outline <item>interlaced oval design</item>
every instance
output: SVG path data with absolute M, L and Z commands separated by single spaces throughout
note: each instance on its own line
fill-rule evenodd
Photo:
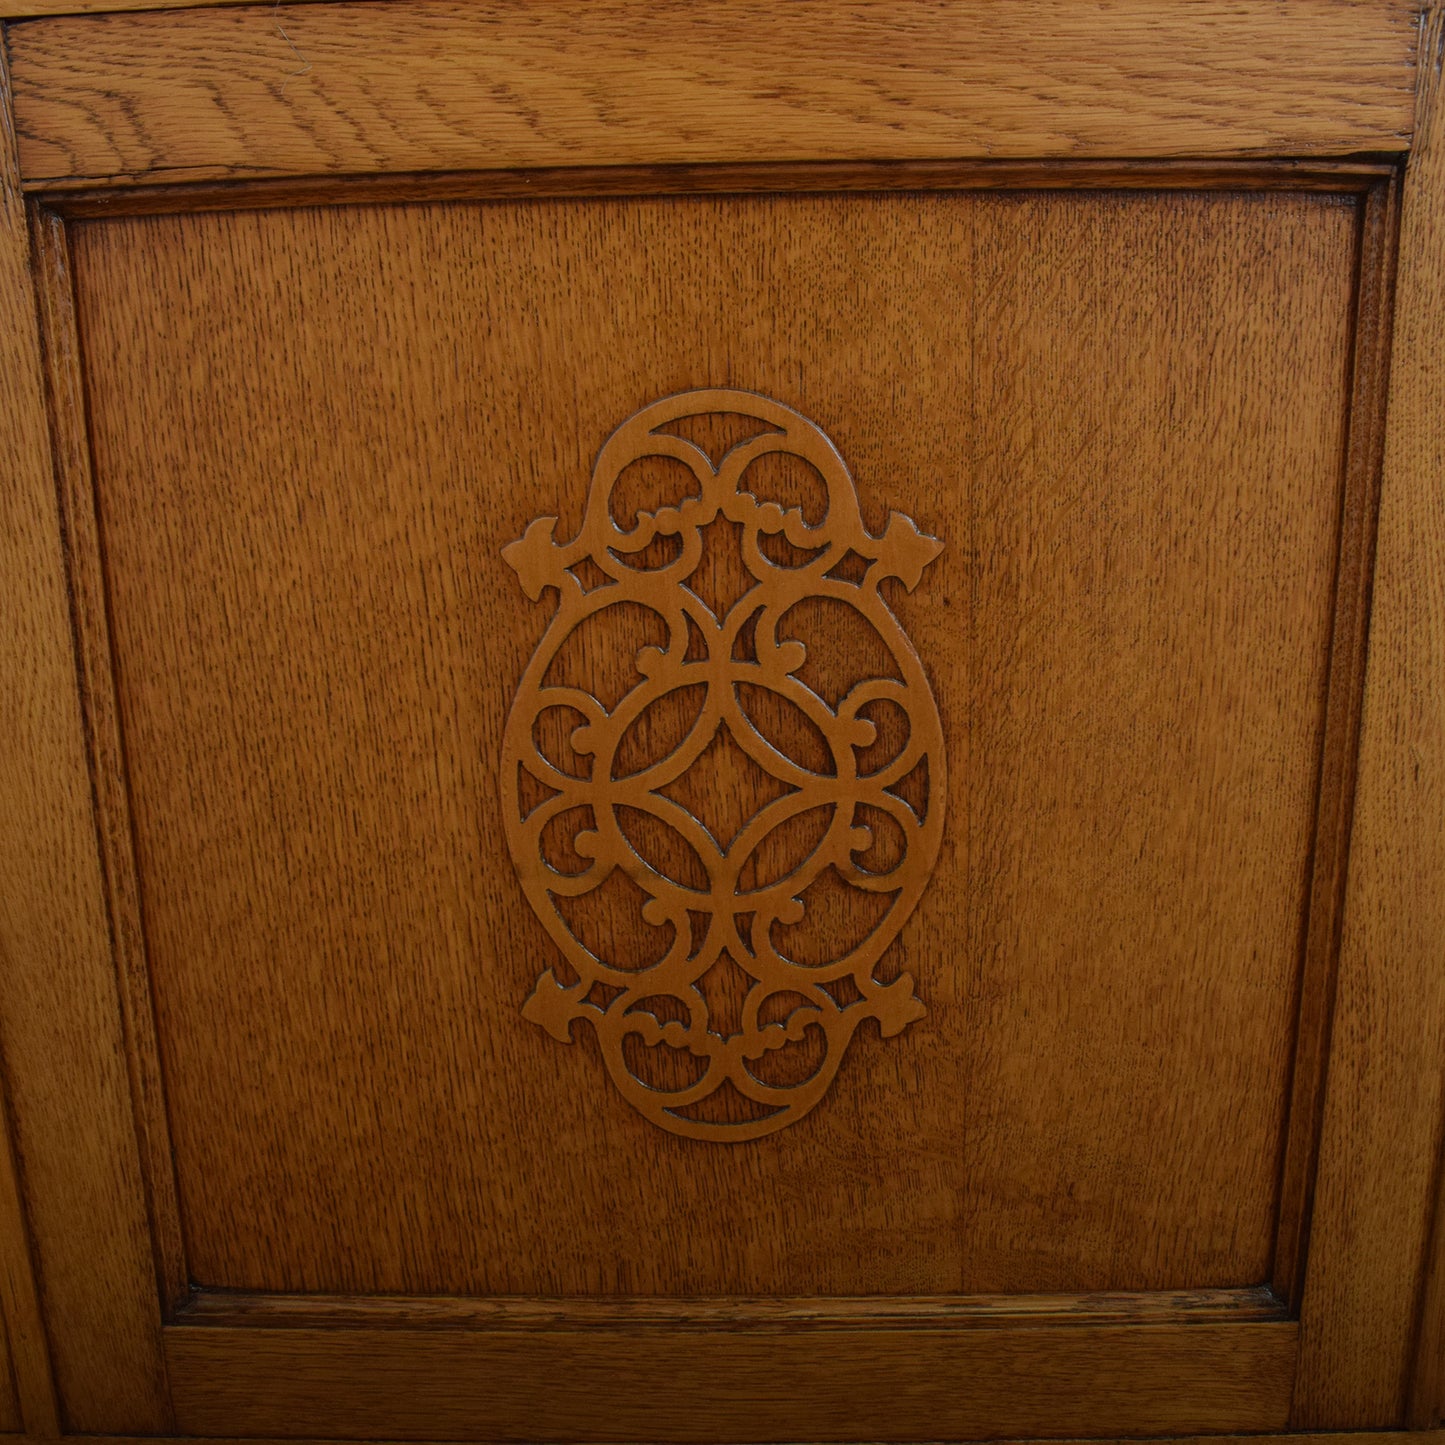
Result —
M 502 769 L 506 839 L 527 899 L 561 954 L 541 971 L 523 1014 L 565 1043 L 578 1019 L 593 1027 L 613 1083 L 646 1118 L 680 1135 L 728 1142 L 759 1137 L 802 1118 L 829 1088 L 856 1029 L 870 1018 L 890 1037 L 924 1014 L 908 972 L 883 982 L 879 963 L 918 901 L 937 856 L 943 823 L 944 763 L 940 717 L 921 663 L 879 590 L 889 577 L 911 590 L 943 545 L 895 511 L 880 536 L 867 532 L 847 467 L 823 431 L 786 405 L 751 393 L 709 388 L 666 398 L 639 411 L 613 433 L 597 457 L 581 530 L 569 543 L 554 539 L 556 517 L 541 517 L 502 552 L 531 600 L 555 589 L 558 607 L 522 678 L 505 727 Z M 626 658 L 621 695 L 604 706 L 603 687 L 557 680 L 558 655 L 608 608 L 643 609 L 659 639 Z M 821 605 L 836 617 L 832 654 L 888 659 L 880 674 L 860 677 L 835 699 L 804 680 L 810 651 L 793 633 L 798 616 Z M 669 459 L 687 494 L 621 521 L 614 513 L 619 478 L 637 463 Z M 573 910 L 610 890 L 633 900 L 658 947 L 640 950 L 613 930 L 579 928 Z M 812 470 L 826 491 L 826 510 L 811 521 L 802 506 L 760 495 L 774 453 Z M 754 432 L 714 459 L 679 424 L 718 413 L 748 419 Z M 709 549 L 731 544 L 740 549 L 742 586 L 730 597 L 713 596 L 703 581 Z M 651 719 L 682 697 L 685 732 L 653 757 Z M 863 936 L 833 925 L 839 891 L 866 904 Z M 726 1018 L 708 981 L 724 966 L 740 981 L 739 1004 Z M 569 759 L 539 742 L 545 717 L 567 719 Z M 706 775 L 724 750 L 732 760 L 726 787 Z M 813 924 L 808 948 L 789 942 Z M 572 863 L 555 861 L 558 838 Z

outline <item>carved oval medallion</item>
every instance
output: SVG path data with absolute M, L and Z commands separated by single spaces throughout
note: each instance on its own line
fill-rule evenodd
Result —
M 886 982 L 874 976 L 929 879 L 941 839 L 944 765 L 940 719 L 921 663 L 878 589 L 890 577 L 911 590 L 943 545 L 896 512 L 878 537 L 865 530 L 849 471 L 825 434 L 791 408 L 751 393 L 712 389 L 670 396 L 639 411 L 610 436 L 597 458 L 581 530 L 569 543 L 554 539 L 555 517 L 537 518 L 503 553 L 532 600 L 554 588 L 558 607 L 521 681 L 505 727 L 502 776 L 506 838 L 527 898 L 561 955 L 541 971 L 523 1014 L 565 1043 L 577 1019 L 593 1027 L 615 1086 L 650 1120 L 676 1133 L 711 1140 L 750 1140 L 800 1119 L 825 1093 L 859 1024 L 872 1018 L 889 1037 L 925 1012 L 906 971 Z M 633 517 L 616 517 L 620 477 L 637 464 L 673 469 L 680 494 Z M 594 631 L 601 614 L 644 617 L 656 634 L 651 644 L 599 662 Z M 688 418 L 746 418 L 751 433 L 715 457 L 687 435 Z M 821 482 L 821 516 L 766 493 L 782 462 Z M 636 930 L 581 926 L 580 909 L 605 897 L 604 920 L 632 907 L 656 945 L 640 947 Z M 801 618 L 828 613 L 827 655 L 809 658 Z M 723 1009 L 714 982 L 728 972 L 737 1006 Z M 736 584 L 721 586 L 720 554 L 732 549 Z

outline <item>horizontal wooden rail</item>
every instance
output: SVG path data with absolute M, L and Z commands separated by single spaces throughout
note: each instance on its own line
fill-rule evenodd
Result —
M 1280 1429 L 1288 1414 L 1298 1327 L 1290 1322 L 1074 1327 L 797 1332 L 787 1329 L 637 1335 L 632 1332 L 510 1332 L 173 1326 L 166 1329 L 167 1362 L 178 1426 L 183 1433 L 294 1436 L 349 1433 L 396 1439 L 475 1438 L 533 1440 L 733 1441 L 967 1439 L 1014 1435 L 1090 1436 L 1141 1433 L 1145 1423 L 1175 1432 Z
M 394 174 L 385 176 L 272 178 L 122 185 L 63 179 L 31 188 L 31 195 L 66 219 L 345 205 L 672 195 L 678 196 L 956 190 L 1195 190 L 1315 192 L 1341 195 L 1362 194 L 1398 173 L 1399 159 L 1361 159 L 1092 161 L 1088 160 L 996 161 L 809 162 L 718 165 L 616 166 Z
M 569 166 L 989 158 L 1311 156 L 1401 152 L 1410 144 L 1417 7 L 1399 0 L 1246 0 L 1111 0 L 1103 5 L 1047 0 L 1017 6 L 990 0 L 819 0 L 799 6 L 764 0 L 588 0 L 419 0 L 404 7 L 363 3 L 246 6 L 33 19 L 9 26 L 22 177 L 33 186 L 73 180 L 176 180 Z

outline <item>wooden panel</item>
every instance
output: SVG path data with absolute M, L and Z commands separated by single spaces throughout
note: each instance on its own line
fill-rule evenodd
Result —
M 9 1342 L 1 1320 L 0 1323 L 0 1432 L 21 1432 L 24 1427 L 16 1385 Z
M 12 39 L 26 180 L 132 175 L 174 179 L 224 175 L 799 159 L 1336 154 L 1404 149 L 1411 121 L 1414 9 L 1407 3 L 1295 0 L 1290 5 L 1118 0 L 1106 7 L 1040 0 L 1023 7 L 973 0 L 873 5 L 847 0 L 780 8 L 763 0 L 674 1 L 642 11 L 623 0 L 560 8 L 543 0 L 420 0 L 403 8 L 369 5 L 270 6 L 36 21 L 15 25 Z
M 8 1100 L 58 1382 L 68 1423 L 76 1430 L 164 1431 L 168 1421 L 160 1385 L 159 1322 L 128 1086 L 77 686 L 24 214 L 18 188 L 4 69 L 0 62 L 0 398 L 8 461 L 0 505 L 0 677 L 0 867 L 0 953 L 6 965 L 0 1016 Z M 27 1381 L 40 1381 L 38 1329 L 17 1324 L 16 1350 Z M 38 1387 L 33 1391 L 36 1429 L 45 1425 L 48 1408 Z M 24 1285 L 11 1280 L 5 1302 L 23 1297 Z
M 1234 1287 L 1269 1274 L 1328 647 L 1358 213 L 1353 199 L 1265 194 L 938 194 L 352 208 L 78 224 L 77 277 L 141 882 L 193 1278 L 238 1289 L 533 1294 L 905 1294 Z M 894 600 L 945 717 L 950 782 L 943 855 L 901 945 L 929 1013 L 897 1038 L 859 1040 L 822 1107 L 785 1132 L 739 1150 L 665 1136 L 613 1096 L 587 1041 L 566 1050 L 518 1015 L 551 946 L 522 900 L 501 842 L 495 763 L 503 716 L 542 624 L 498 550 L 545 512 L 574 533 L 594 451 L 615 424 L 654 397 L 706 383 L 781 395 L 824 426 L 852 467 L 874 533 L 896 508 L 946 544 L 923 586 Z
M 1439 7 L 1431 10 L 1418 146 L 1407 172 L 1401 228 L 1398 294 L 1358 789 L 1318 1192 L 1302 1321 L 1306 1350 L 1295 1411 L 1300 1425 L 1365 1426 L 1404 1420 L 1420 1287 L 1434 1194 L 1445 1054 L 1445 838 L 1439 826 L 1445 798 L 1445 432 L 1440 400 L 1445 386 L 1445 281 L 1438 263 L 1445 240 L 1445 107 L 1439 103 L 1441 59 L 1445 38 Z
M 356 1330 L 343 1332 L 170 1327 L 166 1334 L 168 1362 L 181 1429 L 207 1435 L 238 1430 L 282 1436 L 337 1432 L 408 1439 L 463 1436 L 533 1440 L 735 1441 L 962 1438 L 1033 1433 L 1050 1436 L 1139 1432 L 1142 1424 L 1168 1431 L 1279 1428 L 1288 1408 L 1297 1326 L 1277 1324 L 1159 1327 L 832 1334 L 769 1331 L 606 1337 L 575 1333 L 527 1335 Z M 609 1402 L 603 1419 L 595 1407 L 599 1397 Z
M 1 1419 L 16 1421 L 6 1429 L 28 1429 L 32 1436 L 55 1436 L 60 1432 L 47 1344 L 35 1285 L 29 1235 L 25 1224 L 7 1110 L 0 1117 L 0 1319 L 3 1323 L 0 1353 L 4 1358 L 0 1391 L 9 1391 Z
M 1322 482 L 1342 436 L 1325 408 L 1295 412 L 1255 352 L 1247 380 L 1221 349 L 1178 350 L 1164 341 L 1295 284 L 1253 269 L 1292 252 L 1298 233 L 1234 233 L 1213 295 L 1178 280 L 1141 289 L 1100 263 L 1121 218 L 1108 207 L 1086 218 L 1083 234 L 1051 236 L 1025 207 L 993 231 L 976 345 L 997 348 L 969 422 L 977 450 L 1018 493 L 1012 506 L 992 495 L 980 508 L 967 601 L 976 631 L 979 681 L 969 722 L 971 877 L 967 958 L 999 960 L 976 984 L 975 1046 L 1008 1086 L 1009 1113 L 1018 1119 L 1048 1120 L 1052 1064 L 1110 1016 L 1112 1064 L 1074 1102 L 1070 1123 L 1000 1131 L 987 1167 L 1003 1172 L 1010 1148 L 1058 1164 L 1040 1171 L 1026 1229 L 1053 1250 L 1067 1199 L 1094 1165 L 1075 1150 L 1077 1138 L 1114 1136 L 1128 1162 L 1112 1187 L 1127 1195 L 1147 1174 L 1157 1222 L 1187 1211 L 1199 1099 L 1242 1087 L 1241 1062 L 1208 1021 L 1226 994 L 1230 1021 L 1216 1026 L 1252 1038 L 1257 1064 L 1293 1035 L 1293 1022 L 1274 1012 L 1292 969 L 1301 914 L 1290 879 L 1303 862 L 1298 821 L 1312 812 L 1317 776 L 1298 767 L 1322 739 L 1318 662 L 1327 575 L 1304 560 L 1331 555 L 1338 495 Z M 1137 1114 L 1122 1105 L 1124 1076 L 1147 1054 L 1188 1071 Z M 1292 530 L 1313 514 L 1290 559 L 1236 550 L 1255 527 Z M 1170 1021 L 1124 1000 L 1131 988 L 1176 990 L 1200 990 Z M 1249 437 L 1284 445 L 1269 485 L 1244 457 Z M 1298 739 L 1294 764 L 1261 743 L 1272 725 Z M 1266 1256 L 1239 1252 L 1236 1281 L 1269 1277 Z M 1157 1249 L 1162 1233 L 1139 1220 L 1135 1260 Z M 1030 257 L 1012 286 L 1000 281 L 1023 236 Z M 1275 1076 L 1260 1074 L 1252 1112 L 1260 1123 Z M 1276 1206 L 1275 1181 L 1253 1176 L 1252 1197 Z M 1176 552 L 1207 537 L 1229 542 L 1221 554 Z M 1240 1228 L 1223 1210 L 1201 1227 L 1224 1232 Z M 1200 429 L 1165 420 L 1197 405 Z M 1264 924 L 1272 908 L 1259 888 L 1292 902 Z M 1239 920 L 1226 941 L 1212 930 L 1223 915 Z M 1088 315 L 1111 318 L 1099 332 L 1076 327 Z M 1157 1122 L 1134 1135 L 1150 1162 L 1117 1134 Z M 1230 497 L 1217 508 L 1202 500 L 1222 484 Z M 1195 779 L 1183 792 L 1149 778 Z M 1306 352 L 1324 339 L 1309 321 Z M 1339 364 L 1333 339 L 1317 353 Z

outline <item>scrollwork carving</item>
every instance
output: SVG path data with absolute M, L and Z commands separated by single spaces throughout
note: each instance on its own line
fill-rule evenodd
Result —
M 865 528 L 851 476 L 827 436 L 788 406 L 750 393 L 711 388 L 666 398 L 633 415 L 602 446 L 578 536 L 557 541 L 554 516 L 538 518 L 502 552 L 533 601 L 554 590 L 558 607 L 520 682 L 504 732 L 502 772 L 506 841 L 528 900 L 560 953 L 539 975 L 523 1015 L 565 1043 L 578 1020 L 593 1028 L 614 1084 L 648 1119 L 675 1133 L 710 1141 L 754 1139 L 803 1117 L 826 1091 L 857 1028 L 870 1018 L 891 1037 L 924 1013 L 908 972 L 883 982 L 879 965 L 923 891 L 940 846 L 945 776 L 940 719 L 921 663 L 879 590 L 889 577 L 912 590 L 943 545 L 895 511 L 877 537 Z M 590 620 L 619 605 L 644 610 L 657 638 L 628 657 L 618 696 L 556 677 L 558 655 Z M 836 698 L 805 679 L 809 654 L 792 621 L 809 606 L 831 608 L 840 651 L 880 660 L 880 674 L 860 677 Z M 627 896 L 659 943 L 645 950 L 577 925 L 573 907 L 610 889 Z M 646 459 L 677 462 L 685 494 L 622 519 L 614 515 L 619 477 Z M 810 467 L 827 495 L 821 517 L 759 493 L 767 458 Z M 747 420 L 754 432 L 714 457 L 678 426 L 716 413 Z M 730 594 L 706 583 L 709 552 L 730 545 L 741 552 L 740 584 Z M 818 914 L 846 896 L 860 899 L 866 926 L 852 933 Z M 725 970 L 734 980 L 737 1005 L 726 1019 L 712 983 Z M 546 720 L 564 719 L 566 755 L 540 742 Z M 659 748 L 653 719 L 666 704 L 682 720 Z M 735 1106 L 724 1118 L 704 1106 L 727 1090 Z M 789 942 L 805 922 L 815 924 L 809 946 Z

